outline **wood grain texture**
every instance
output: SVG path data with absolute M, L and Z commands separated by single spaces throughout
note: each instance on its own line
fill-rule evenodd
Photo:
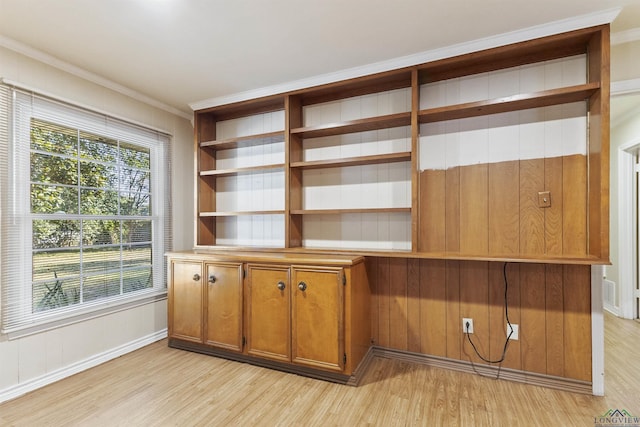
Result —
M 489 351 L 487 357 L 491 360 L 500 360 L 503 354 L 507 333 L 505 311 L 505 286 L 503 274 L 504 264 L 496 263 L 489 263 L 489 330 L 490 334 Z M 513 357 L 515 354 L 511 345 L 519 342 L 511 340 L 505 354 L 505 362 L 502 366 L 513 365 Z M 511 306 L 510 315 L 510 319 L 512 323 L 518 323 L 513 318 L 513 309 Z M 512 294 L 514 288 L 513 283 L 509 283 Z M 511 356 L 509 362 L 506 361 L 506 355 Z M 519 369 L 518 365 L 515 369 Z
M 247 354 L 286 362 L 291 360 L 291 284 L 288 266 L 281 266 L 250 264 L 247 267 L 246 312 Z M 284 283 L 285 289 L 281 290 L 276 286 L 280 282 Z
M 640 403 L 637 398 L 637 385 L 640 381 L 640 366 L 627 363 L 640 353 L 640 324 L 634 321 L 621 319 L 605 313 L 605 397 L 595 397 L 489 378 L 387 358 L 375 358 L 360 387 L 349 387 L 171 348 L 163 340 L 0 405 L 0 425 L 26 427 L 50 425 L 97 426 L 131 425 L 136 426 L 195 425 L 363 425 L 382 426 L 419 425 L 446 426 L 451 425 L 502 426 L 558 425 L 558 414 L 563 414 L 565 425 L 592 426 L 594 418 L 610 408 L 624 408 L 634 415 L 640 413 Z
M 378 275 L 376 292 L 377 290 L 378 310 L 378 334 L 377 345 L 384 347 L 390 347 L 391 343 L 390 312 L 392 306 L 391 302 L 390 285 L 391 280 L 390 271 L 390 258 L 382 258 L 378 260 L 377 271 Z
M 566 377 L 587 380 L 591 378 L 591 302 L 590 277 L 590 268 L 586 266 L 579 266 L 565 265 L 563 274 L 564 290 L 563 298 L 564 302 L 564 373 Z
M 385 302 L 390 298 L 387 287 L 372 291 L 372 335 L 376 345 L 387 348 L 397 348 L 390 344 L 393 335 L 409 333 L 408 351 L 460 360 L 478 360 L 462 333 L 462 317 L 473 317 L 475 331 L 473 338 L 485 358 L 500 359 L 506 336 L 503 263 L 466 261 L 420 260 L 419 272 L 415 272 L 411 265 L 416 260 L 408 260 L 407 290 L 409 298 L 406 313 L 404 307 Z M 573 323 L 591 321 L 581 317 L 590 314 L 590 285 L 589 266 L 550 265 L 522 263 L 507 263 L 509 317 L 511 323 L 519 325 L 519 340 L 509 342 L 503 367 L 581 380 L 586 378 L 584 372 L 591 373 L 590 356 L 591 348 L 590 329 L 574 328 Z M 386 278 L 389 258 L 368 259 L 368 274 L 383 276 L 370 265 L 381 264 Z M 415 332 L 416 310 L 412 296 L 416 294 L 416 275 L 419 279 L 419 329 Z M 573 292 L 567 289 L 568 280 L 574 283 L 568 286 L 581 287 L 582 291 L 570 297 L 579 299 L 568 305 L 566 300 Z M 420 350 L 412 349 L 411 337 L 419 335 Z M 375 328 L 385 328 L 382 340 L 376 335 Z M 579 307 L 578 317 L 567 307 L 573 305 Z M 567 356 L 576 366 L 567 371 Z M 393 326 L 406 316 L 406 325 Z M 377 283 L 375 277 L 369 277 L 370 283 Z M 572 328 L 571 337 L 567 337 L 568 328 Z M 570 351 L 581 355 L 568 355 Z
M 420 175 L 419 253 L 444 254 L 459 253 L 471 256 L 483 253 L 493 256 L 507 258 L 511 255 L 530 258 L 541 257 L 589 257 L 589 234 L 592 227 L 587 225 L 587 158 L 581 154 L 561 157 L 543 158 L 454 167 L 447 170 L 424 170 Z M 542 190 L 550 193 L 551 207 L 539 206 L 539 194 Z
M 447 356 L 447 334 L 446 321 L 447 317 L 446 282 L 446 262 L 442 260 L 420 260 L 420 331 L 421 341 L 420 352 L 422 353 L 445 357 Z
M 485 164 L 460 167 L 460 251 L 464 253 L 477 254 L 488 253 L 489 244 L 488 237 L 488 224 L 489 220 L 488 197 L 488 165 Z
M 460 251 L 460 215 L 461 210 L 460 189 L 461 182 L 460 179 L 460 167 L 452 167 L 446 171 L 445 194 L 445 214 L 446 228 L 445 232 L 446 244 L 446 251 L 455 252 Z M 438 203 L 438 200 L 430 200 L 430 203 Z
M 407 324 L 407 350 L 411 352 L 422 352 L 422 346 L 421 331 L 423 330 L 422 323 L 424 316 L 421 304 L 423 300 L 421 294 L 422 277 L 420 273 L 420 268 L 421 260 L 417 259 L 407 259 Z
M 520 253 L 520 214 L 519 210 L 520 202 L 519 181 L 515 178 L 519 176 L 519 161 L 503 162 L 488 164 L 488 230 L 489 253 L 506 255 Z
M 205 285 L 204 326 L 204 343 L 234 351 L 243 351 L 243 284 L 242 263 L 205 263 L 205 270 L 206 274 L 204 278 Z
M 564 356 L 565 352 L 564 339 L 564 317 L 565 319 L 564 307 L 563 266 L 557 265 L 545 265 L 546 297 L 546 304 L 545 308 L 546 312 L 545 322 L 546 332 L 546 347 L 547 373 L 551 375 L 560 376 L 564 376 Z
M 488 263 L 484 262 L 466 261 L 461 264 L 460 273 L 460 314 L 459 324 L 462 329 L 461 318 L 469 318 L 473 319 L 474 325 L 474 331 L 470 338 L 472 339 L 479 353 L 486 358 L 489 353 L 490 332 L 489 327 L 489 302 L 488 279 Z M 462 353 L 461 358 L 476 363 L 484 363 L 472 348 L 465 334 L 462 338 Z
M 371 292 L 371 344 L 379 344 L 380 309 L 379 304 L 379 292 L 378 281 L 379 283 L 378 262 L 383 258 L 374 257 L 370 257 L 365 260 L 366 273 Z
M 419 248 L 420 236 L 420 218 L 419 213 L 421 209 L 420 191 L 421 183 L 419 161 L 419 138 L 420 128 L 418 118 L 418 111 L 420 107 L 420 86 L 418 69 L 413 69 L 411 76 L 411 165 L 411 204 L 412 208 L 411 217 L 411 247 L 414 251 Z
M 544 212 L 538 206 L 538 191 L 544 191 L 544 160 L 540 159 L 520 160 L 520 176 L 519 180 L 520 190 L 520 248 L 522 254 L 537 254 L 544 253 Z
M 193 261 L 185 261 L 173 262 L 169 261 L 169 272 L 172 284 L 168 289 L 170 302 L 168 309 L 168 322 L 169 336 L 196 342 L 202 342 L 203 298 L 203 287 L 202 283 L 203 267 L 201 262 Z
M 420 123 L 425 123 L 481 116 L 528 109 L 573 102 L 582 101 L 595 93 L 601 87 L 597 81 L 586 84 L 563 88 L 548 90 L 540 92 L 515 95 L 493 99 L 427 109 L 419 112 Z
M 303 160 L 303 141 L 299 136 L 290 134 L 291 129 L 302 125 L 302 107 L 299 98 L 294 96 L 287 96 L 285 99 L 285 210 L 285 247 L 298 247 L 302 246 L 302 237 L 303 229 L 301 216 L 290 216 L 290 211 L 294 209 L 302 209 L 302 189 L 303 185 L 302 170 L 295 170 L 290 168 L 291 163 Z
M 563 159 L 563 253 L 566 255 L 572 255 L 585 254 L 587 250 L 587 162 L 586 156 L 578 155 L 566 156 Z
M 446 321 L 447 349 L 446 354 L 448 358 L 461 359 L 461 348 L 462 338 L 461 327 L 460 302 L 461 295 L 460 282 L 460 273 L 463 262 L 459 261 L 445 261 L 446 271 L 445 270 L 446 290 Z
M 521 272 L 518 264 L 508 263 L 506 270 L 508 285 L 507 301 L 509 309 L 509 319 L 512 324 L 521 324 L 521 295 L 522 291 L 521 280 Z M 509 342 L 508 348 L 503 366 L 516 369 L 522 369 L 521 340 L 513 340 Z M 505 323 L 505 332 L 506 330 L 506 321 Z
M 521 299 L 520 307 L 521 313 L 520 335 L 521 347 L 522 370 L 540 373 L 546 373 L 547 366 L 546 361 L 546 347 L 545 278 L 545 266 L 540 264 L 522 264 L 520 267 Z
M 341 372 L 344 367 L 344 286 L 342 282 L 342 269 L 327 267 L 323 268 L 291 266 L 292 288 L 292 302 L 291 306 L 292 326 L 292 346 L 291 355 L 293 363 L 324 369 L 335 370 Z M 306 287 L 303 291 L 300 287 L 300 283 L 305 283 Z
M 408 344 L 407 287 L 408 289 L 407 259 L 399 258 L 389 258 L 389 265 L 390 291 L 390 305 L 389 324 L 390 330 L 389 347 L 394 349 L 407 350 Z
M 347 290 L 345 293 L 345 337 L 347 360 L 345 367 L 345 372 L 352 373 L 357 368 L 365 357 L 371 345 L 372 334 L 371 329 L 372 310 L 371 305 L 367 303 L 371 301 L 372 293 L 369 281 L 366 264 L 364 262 L 356 264 L 352 267 L 343 269 L 347 277 Z
M 563 189 L 563 157 L 555 157 L 553 158 L 546 158 L 544 167 L 545 175 L 544 190 L 550 192 L 551 202 L 551 206 L 547 208 L 543 208 L 545 229 L 544 231 L 545 251 L 547 255 L 563 255 L 563 208 L 564 204 Z
M 610 29 L 608 26 L 591 37 L 588 47 L 589 64 L 588 73 L 590 82 L 598 82 L 602 89 L 589 98 L 589 192 L 588 196 L 589 208 L 589 252 L 605 260 L 609 260 L 609 216 L 610 190 L 609 186 L 610 172 L 610 90 Z
M 434 252 L 445 251 L 447 247 L 446 243 L 447 231 L 453 226 L 454 218 L 447 222 L 447 205 L 446 201 L 449 196 L 446 192 L 446 179 L 449 172 L 442 170 L 427 170 L 420 173 L 420 228 L 419 251 L 428 252 Z

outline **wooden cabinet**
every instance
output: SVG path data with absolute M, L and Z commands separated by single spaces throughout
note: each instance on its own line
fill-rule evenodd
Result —
M 168 313 L 169 337 L 192 342 L 203 343 L 229 350 L 242 351 L 242 300 L 242 263 L 207 263 L 202 260 L 169 260 L 170 278 L 168 292 L 169 296 Z
M 238 263 L 205 263 L 206 277 L 206 289 L 204 325 L 204 343 L 235 351 L 242 351 L 242 320 L 243 288 L 242 265 Z
M 168 253 L 171 280 L 169 284 L 169 346 L 216 355 L 339 382 L 352 383 L 357 382 L 358 367 L 365 358 L 371 343 L 370 301 L 371 295 L 363 256 L 328 256 L 258 252 L 198 252 Z
M 248 272 L 247 279 L 247 352 L 251 355 L 286 362 L 291 361 L 291 295 L 290 268 L 286 266 L 258 265 L 249 264 L 247 268 Z
M 300 364 L 339 371 L 343 370 L 346 357 L 344 350 L 344 288 L 347 282 L 342 269 L 305 267 L 293 266 L 292 271 L 293 291 L 292 308 L 292 362 Z
M 344 289 L 346 281 L 342 268 L 293 266 L 288 267 L 248 264 L 247 305 L 247 352 L 252 355 L 317 368 L 342 372 L 344 368 Z
M 202 304 L 203 268 L 201 262 L 179 260 L 174 262 L 169 262 L 168 312 L 168 333 L 170 337 L 196 342 L 202 342 L 202 317 L 203 309 Z

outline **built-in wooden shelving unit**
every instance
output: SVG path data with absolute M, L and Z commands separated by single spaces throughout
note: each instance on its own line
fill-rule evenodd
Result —
M 609 164 L 609 105 L 608 26 L 597 26 L 353 79 L 196 111 L 196 246 L 202 248 L 221 246 L 218 235 L 233 236 L 226 219 L 235 217 L 267 222 L 252 225 L 257 232 L 273 233 L 268 240 L 286 251 L 339 251 L 423 258 L 538 261 L 543 263 L 596 264 L 609 261 Z M 551 207 L 538 205 L 538 193 L 551 193 Z

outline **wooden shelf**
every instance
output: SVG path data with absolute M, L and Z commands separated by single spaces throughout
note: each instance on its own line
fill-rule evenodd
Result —
M 275 170 L 284 168 L 284 164 L 275 164 L 271 165 L 265 165 L 249 167 L 237 168 L 232 169 L 210 170 L 204 170 L 200 172 L 200 176 L 211 176 L 220 177 L 237 175 L 245 173 L 260 172 L 267 172 Z
M 366 213 L 411 213 L 411 207 L 405 207 L 403 208 L 364 208 L 342 209 L 329 209 L 307 210 L 304 209 L 300 210 L 292 210 L 289 212 L 293 215 L 311 215 L 330 214 L 334 215 L 339 214 Z
M 398 162 L 411 161 L 411 152 L 398 152 L 378 155 L 364 156 L 340 159 L 324 160 L 311 161 L 293 162 L 290 166 L 291 168 L 310 169 L 316 169 L 338 167 L 357 166 L 361 165 L 393 163 Z
M 277 143 L 284 141 L 284 131 L 276 131 L 267 133 L 227 139 L 221 140 L 204 141 L 200 143 L 200 148 L 209 148 L 217 150 L 231 149 L 234 148 L 247 147 Z
M 246 211 L 224 212 L 219 211 L 215 212 L 200 212 L 199 215 L 201 217 L 234 217 L 241 216 L 264 215 L 274 215 L 283 214 L 286 212 L 283 210 L 265 210 L 261 211 Z
M 521 94 L 488 100 L 460 104 L 426 109 L 419 111 L 419 122 L 426 123 L 473 117 L 521 110 L 568 103 L 582 101 L 588 98 L 598 90 L 600 86 L 597 82 L 580 85 L 526 94 Z
M 312 138 L 352 133 L 405 126 L 411 125 L 411 112 L 399 113 L 362 119 L 353 120 L 339 123 L 329 123 L 321 125 L 303 127 L 291 129 L 291 134 L 298 135 L 303 138 Z

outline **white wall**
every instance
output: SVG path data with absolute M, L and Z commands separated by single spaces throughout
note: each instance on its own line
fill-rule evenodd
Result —
M 87 368 L 166 336 L 166 300 L 161 300 L 22 338 L 10 340 L 0 334 L 0 402 L 17 396 L 33 389 Z M 193 129 L 190 121 L 82 79 L 7 49 L 0 47 L 0 77 L 106 112 L 165 131 L 173 135 L 171 160 L 173 174 L 172 179 L 173 233 L 174 249 L 189 249 L 193 247 Z
M 610 148 L 611 157 L 610 168 L 610 255 L 612 264 L 606 267 L 606 278 L 616 283 L 616 307 L 620 306 L 619 297 L 621 293 L 620 288 L 620 275 L 618 263 L 619 243 L 618 216 L 619 212 L 618 167 L 618 155 L 619 147 L 640 138 L 640 113 L 621 122 L 615 117 L 610 117 L 612 122 Z M 611 81 L 615 82 L 636 79 L 640 78 L 640 61 L 636 58 L 640 57 L 640 41 L 613 46 L 611 52 Z

